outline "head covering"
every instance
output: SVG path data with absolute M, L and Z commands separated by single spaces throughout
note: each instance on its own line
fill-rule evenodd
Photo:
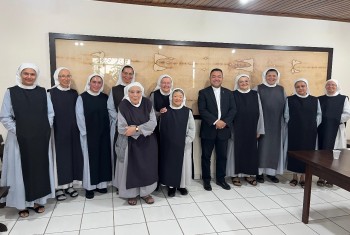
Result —
M 340 88 L 339 81 L 335 79 L 330 79 L 326 81 L 326 86 L 327 84 L 327 83 L 331 81 L 335 83 L 337 86 L 336 92 L 332 95 L 328 95 L 327 92 L 326 88 L 325 90 L 325 94 L 328 96 L 338 96 L 336 95 L 340 94 Z
M 125 99 L 129 101 L 134 107 L 139 107 L 141 103 L 142 99 L 143 94 L 144 96 L 144 87 L 138 82 L 133 82 L 131 83 L 124 88 L 124 98 L 122 99 Z M 133 87 L 136 86 L 140 88 L 142 92 L 142 95 L 140 100 L 138 104 L 136 104 L 136 105 L 131 102 L 128 91 Z
M 64 88 L 60 86 L 59 78 L 59 74 L 62 70 L 66 70 L 71 71 L 68 68 L 64 67 L 60 67 L 55 70 L 57 71 L 55 71 L 53 76 L 55 85 L 51 88 L 57 87 L 61 90 L 66 91 L 66 90 L 70 90 L 70 87 L 71 83 L 70 83 L 68 88 Z
M 125 67 L 131 67 L 133 71 L 133 77 L 131 81 L 132 84 L 135 80 L 135 75 L 136 73 L 134 68 L 130 65 L 124 65 L 120 71 L 118 76 L 118 80 L 116 84 L 116 85 L 120 85 L 120 84 L 124 86 L 126 86 L 129 84 L 125 84 L 122 78 L 122 73 Z
M 184 90 L 180 88 L 176 88 L 172 90 L 169 97 L 170 107 L 173 109 L 181 109 L 184 105 L 185 107 L 186 100 L 186 96 Z M 181 92 L 183 95 L 183 100 L 182 104 L 178 107 L 173 106 L 172 104 L 173 94 L 175 92 Z
M 104 87 L 104 80 L 102 75 L 95 73 L 92 74 L 88 77 L 86 85 L 84 90 L 88 92 L 90 94 L 94 96 L 95 96 L 99 95 L 102 91 Z M 102 85 L 100 90 L 96 93 L 91 91 L 90 88 L 90 82 L 93 77 L 94 77 L 97 76 L 101 78 L 102 80 Z
M 26 89 L 34 89 L 37 85 L 37 80 L 39 76 L 40 72 L 38 67 L 35 64 L 31 63 L 22 63 L 19 67 L 16 74 L 16 84 L 20 87 Z M 27 86 L 22 84 L 21 72 L 25 69 L 28 69 L 26 68 L 30 68 L 34 70 L 35 70 L 36 74 L 36 80 L 35 80 L 33 85 L 31 86 Z
M 278 84 L 279 84 L 280 77 L 280 73 L 276 68 L 270 67 L 266 69 L 262 74 L 262 83 L 265 85 L 269 87 L 274 87 Z M 271 85 L 267 82 L 266 78 L 267 72 L 270 70 L 275 70 L 277 73 L 277 80 L 276 80 L 275 84 Z
M 247 93 L 250 91 L 250 87 L 247 91 L 240 90 L 239 87 L 238 82 L 241 77 L 247 77 L 250 82 L 250 76 L 246 74 L 241 74 L 236 76 L 234 90 L 237 90 L 242 93 Z
M 169 95 L 171 93 L 173 86 L 173 80 L 171 76 L 167 74 L 165 74 L 161 75 L 158 79 L 157 84 L 154 90 L 154 91 L 159 90 L 161 91 L 159 92 L 163 95 Z M 167 77 L 171 79 L 171 85 L 170 92 L 168 94 L 164 93 L 161 89 L 161 82 L 163 78 L 166 78 Z
M 295 79 L 294 86 L 294 94 L 295 94 L 299 97 L 304 98 L 308 97 L 310 94 L 308 83 L 308 81 L 304 78 L 300 78 L 296 80 Z M 308 93 L 304 96 L 299 95 L 296 90 L 295 88 L 295 84 L 298 82 L 301 82 L 299 81 L 305 82 L 307 87 L 307 91 L 305 92 Z

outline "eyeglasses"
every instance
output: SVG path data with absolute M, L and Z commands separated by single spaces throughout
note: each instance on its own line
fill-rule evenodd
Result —
M 62 78 L 72 78 L 72 75 L 60 75 L 57 77 Z

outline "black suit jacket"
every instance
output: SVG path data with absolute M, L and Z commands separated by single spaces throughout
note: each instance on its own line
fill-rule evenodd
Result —
M 210 86 L 199 91 L 198 104 L 199 113 L 202 119 L 200 131 L 200 137 L 206 139 L 214 139 L 218 138 L 224 140 L 229 139 L 231 134 L 230 127 L 232 126 L 234 117 L 236 113 L 236 106 L 233 95 L 231 91 L 221 86 L 221 98 L 220 102 L 221 108 L 221 119 L 227 124 L 225 128 L 221 129 L 217 129 L 213 124 L 218 118 L 218 109 L 214 92 L 212 87 Z

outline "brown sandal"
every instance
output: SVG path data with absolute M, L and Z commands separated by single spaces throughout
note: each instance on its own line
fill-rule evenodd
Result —
M 295 187 L 298 183 L 297 179 L 292 179 L 289 183 L 290 186 Z
M 29 216 L 29 210 L 27 209 L 23 210 L 20 210 L 18 213 L 18 214 L 21 218 L 25 218 Z
M 34 211 L 36 211 L 34 212 L 41 214 L 39 213 L 44 213 L 45 211 L 45 207 L 42 205 L 34 204 L 34 207 L 28 207 L 26 208 Z
M 152 196 L 151 195 L 147 195 L 149 196 L 141 197 L 147 204 L 153 204 L 154 202 L 154 200 Z
M 233 185 L 238 186 L 242 186 L 242 182 L 241 184 L 239 177 L 232 177 L 232 181 Z
M 132 206 L 138 205 L 137 204 L 137 198 L 136 197 L 134 198 L 129 198 L 128 200 L 128 204 Z
M 256 186 L 257 184 L 256 178 L 255 180 L 253 177 L 245 177 L 245 180 L 250 184 L 253 186 Z

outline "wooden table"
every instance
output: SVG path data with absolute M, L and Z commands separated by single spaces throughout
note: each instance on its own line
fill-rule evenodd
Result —
M 298 151 L 288 151 L 289 156 L 298 159 L 306 164 L 305 181 L 302 218 L 302 222 L 307 224 L 309 220 L 310 201 L 311 195 L 312 175 L 318 176 L 350 192 L 350 150 L 343 149 L 338 160 L 333 160 L 333 154 L 331 150 Z

